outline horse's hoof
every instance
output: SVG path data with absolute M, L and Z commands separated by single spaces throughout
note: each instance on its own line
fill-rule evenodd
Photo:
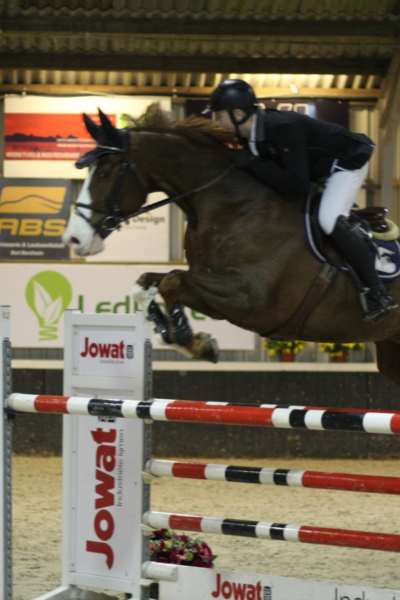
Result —
M 219 357 L 219 350 L 217 340 L 213 338 L 210 338 L 207 342 L 206 348 L 200 358 L 201 360 L 205 360 L 214 363 L 214 364 L 218 363 Z

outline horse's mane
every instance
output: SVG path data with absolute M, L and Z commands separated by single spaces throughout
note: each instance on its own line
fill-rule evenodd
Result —
M 209 119 L 192 115 L 179 122 L 173 120 L 171 113 L 162 110 L 159 103 L 157 102 L 149 105 L 144 113 L 140 117 L 124 116 L 131 130 L 153 130 L 163 132 L 170 132 L 179 133 L 188 137 L 193 138 L 194 137 L 201 141 L 210 140 L 217 141 L 226 144 L 235 144 L 235 137 L 233 133 Z

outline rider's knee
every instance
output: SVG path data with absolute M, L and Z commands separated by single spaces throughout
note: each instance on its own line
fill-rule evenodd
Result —
M 334 229 L 338 218 L 342 214 L 332 210 L 328 211 L 320 210 L 318 216 L 318 221 L 320 226 L 322 230 L 326 235 L 330 235 Z M 347 215 L 342 215 L 345 216 Z

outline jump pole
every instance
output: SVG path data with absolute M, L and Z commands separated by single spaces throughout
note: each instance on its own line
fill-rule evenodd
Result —
M 271 522 L 243 520 L 203 516 L 178 514 L 150 511 L 144 514 L 143 520 L 144 524 L 156 530 L 161 529 L 175 529 L 196 532 L 209 533 L 245 537 L 294 542 L 384 551 L 391 552 L 400 552 L 400 535 L 359 531 L 275 523 Z
M 400 411 L 339 410 L 335 408 L 319 408 L 295 406 L 279 407 L 272 405 L 238 405 L 214 402 L 153 399 L 146 401 L 93 398 L 74 396 L 48 396 L 13 393 L 6 401 L 6 406 L 14 411 L 93 416 L 111 416 L 117 418 L 139 419 L 163 421 L 252 426 L 275 428 L 304 429 L 327 431 L 342 431 L 389 434 L 400 434 Z
M 253 484 L 283 486 L 358 492 L 400 495 L 400 477 L 373 476 L 344 473 L 336 473 L 276 468 L 265 468 L 207 463 L 198 463 L 152 459 L 146 464 L 145 475 L 150 483 L 152 479 L 165 476 L 169 477 Z

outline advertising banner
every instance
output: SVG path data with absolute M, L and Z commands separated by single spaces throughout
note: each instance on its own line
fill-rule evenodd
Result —
M 59 179 L 18 179 L 0 178 L 0 259 L 37 259 L 57 260 L 69 258 L 69 248 L 62 242 L 61 238 L 69 218 L 71 197 L 71 181 Z
M 355 585 L 282 577 L 264 574 L 244 573 L 236 571 L 219 571 L 212 569 L 195 569 L 190 567 L 178 566 L 177 581 L 160 581 L 159 597 L 165 600 L 175 600 L 179 597 L 192 600 L 316 600 L 399 600 L 399 592 L 387 589 L 375 589 L 361 585 Z
M 139 424 L 121 419 L 115 419 L 113 423 L 100 421 L 97 417 L 81 417 L 76 419 L 79 459 L 79 467 L 75 473 L 76 499 L 76 522 L 75 526 L 74 563 L 76 572 L 116 579 L 126 580 L 128 584 L 135 560 L 140 562 L 141 554 L 132 550 L 132 540 L 140 534 L 133 512 L 135 504 L 135 487 L 141 474 L 136 455 Z
M 135 598 L 140 598 L 140 576 L 142 557 L 142 544 L 141 525 L 143 512 L 150 508 L 141 493 L 143 465 L 146 459 L 143 454 L 146 436 L 146 428 L 141 421 L 110 416 L 68 416 L 63 419 L 63 487 L 68 493 L 63 506 L 63 585 L 79 585 L 128 593 Z M 65 320 L 66 332 L 64 390 L 66 396 L 81 395 L 92 398 L 123 398 L 143 400 L 148 383 L 145 372 L 145 341 L 149 335 L 149 323 L 143 323 L 142 315 L 86 315 L 68 311 Z
M 131 377 L 135 376 L 134 367 L 135 330 L 126 332 L 113 328 L 109 327 L 105 330 L 97 331 L 92 328 L 82 328 L 82 327 L 76 331 L 78 350 L 74 356 L 75 363 L 73 366 L 73 371 L 74 375 L 91 375 L 105 377 Z
M 349 106 L 348 102 L 344 101 L 324 99 L 297 98 L 280 99 L 278 101 L 270 99 L 259 99 L 266 108 L 271 109 L 275 109 L 283 111 L 293 111 L 314 118 L 337 124 L 347 128 L 349 127 Z
M 164 206 L 153 212 L 145 213 L 132 219 L 127 223 L 123 225 L 121 229 L 114 232 L 105 240 L 105 250 L 98 254 L 86 258 L 87 262 L 168 262 L 170 258 L 169 246 L 170 232 L 170 206 Z M 147 202 L 149 204 L 159 201 L 166 197 L 162 192 L 156 192 L 149 195 Z
M 5 113 L 5 160 L 77 160 L 81 155 L 94 148 L 95 142 L 88 132 L 86 128 L 81 114 L 29 114 Z M 116 114 L 108 114 L 110 121 L 116 126 Z M 99 124 L 99 118 L 98 114 L 88 115 Z
M 260 104 L 269 109 L 273 109 L 285 111 L 292 111 L 329 122 L 331 122 L 349 128 L 349 104 L 347 101 L 324 99 L 301 98 L 294 96 L 286 98 L 279 98 L 279 100 L 258 98 Z M 186 116 L 194 115 L 202 115 L 202 113 L 208 105 L 208 101 L 204 100 L 192 100 L 188 99 L 185 105 L 185 112 Z
M 98 121 L 98 108 L 105 112 L 116 127 L 125 127 L 124 115 L 140 116 L 152 102 L 158 102 L 163 110 L 169 111 L 171 107 L 170 97 L 134 97 L 130 96 L 120 97 L 90 96 L 68 97 L 27 96 L 13 96 L 5 97 L 5 147 L 4 176 L 9 177 L 36 177 L 81 179 L 86 177 L 87 169 L 77 170 L 73 164 L 86 152 L 93 147 L 93 141 L 86 130 L 83 119 L 83 112 Z
M 132 291 L 133 285 L 142 274 L 148 271 L 166 273 L 172 270 L 170 265 L 63 264 L 50 265 L 34 264 L 2 264 L 2 284 L 0 290 L 0 305 L 10 305 L 16 317 L 13 327 L 13 346 L 24 348 L 60 348 L 64 347 L 63 314 L 66 309 L 78 309 L 85 313 L 128 314 L 135 312 L 135 307 Z M 217 339 L 221 349 L 232 350 L 254 350 L 254 334 L 236 327 L 225 321 L 214 320 L 187 308 L 186 313 L 195 332 L 203 331 L 210 334 Z M 160 345 L 155 337 L 153 343 L 155 348 L 165 347 Z

